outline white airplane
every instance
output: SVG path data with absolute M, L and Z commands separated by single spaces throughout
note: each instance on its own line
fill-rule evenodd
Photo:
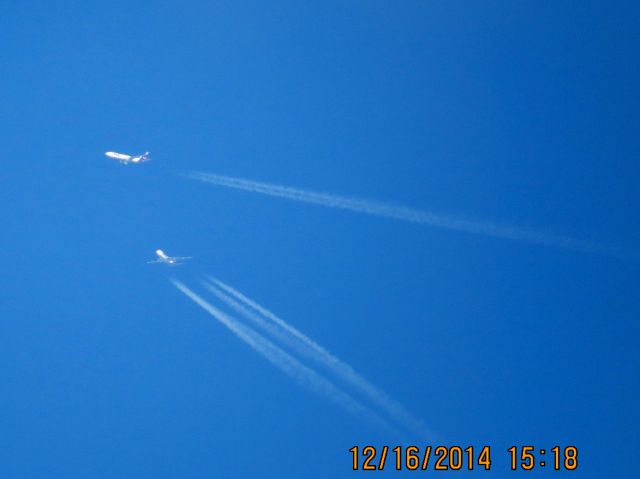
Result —
M 105 153 L 106 156 L 117 160 L 124 164 L 133 163 L 139 163 L 151 160 L 149 157 L 149 152 L 145 152 L 144 154 L 135 156 L 114 152 L 109 151 Z
M 193 258 L 191 257 L 176 257 L 168 256 L 161 250 L 159 249 L 155 252 L 157 257 L 156 259 L 148 262 L 149 263 L 162 263 L 173 266 L 184 264 L 184 261 Z

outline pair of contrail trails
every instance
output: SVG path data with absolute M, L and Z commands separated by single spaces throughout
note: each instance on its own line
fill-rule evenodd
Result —
M 637 259 L 637 255 L 625 252 L 617 248 L 556 234 L 540 232 L 520 227 L 482 221 L 477 221 L 437 214 L 430 212 L 372 200 L 352 198 L 335 194 L 316 192 L 274 184 L 215 174 L 194 171 L 183 175 L 188 178 L 214 184 L 220 186 L 303 202 L 377 216 L 418 223 L 440 228 L 487 236 L 585 252 L 603 254 L 628 259 Z
M 385 411 L 394 421 L 413 433 L 423 437 L 433 437 L 433 433 L 426 428 L 421 420 L 411 414 L 403 405 L 392 399 L 383 391 L 373 385 L 346 363 L 329 352 L 310 338 L 267 309 L 230 286 L 215 278 L 209 277 L 213 285 L 209 285 L 208 289 L 221 300 L 240 314 L 253 321 L 259 326 L 274 335 L 290 348 L 320 364 L 362 394 L 375 405 Z
M 173 285 L 181 292 L 211 315 L 243 341 L 279 369 L 303 386 L 325 397 L 344 408 L 352 414 L 363 419 L 380 428 L 397 434 L 394 427 L 318 373 L 304 364 L 254 330 L 216 308 L 192 291 L 182 283 L 172 279 Z

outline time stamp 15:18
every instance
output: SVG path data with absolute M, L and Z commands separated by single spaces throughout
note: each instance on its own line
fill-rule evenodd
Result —
M 355 446 L 349 449 L 352 456 L 352 470 L 384 470 L 385 468 L 399 470 L 432 470 L 436 471 L 465 470 L 490 470 L 492 463 L 492 453 L 491 446 L 485 446 L 477 448 L 470 446 L 463 448 L 459 446 L 426 446 L 422 448 L 415 446 L 404 447 L 400 446 L 391 447 L 387 446 L 378 447 L 372 446 L 361 447 Z M 574 471 L 578 466 L 578 449 L 574 446 L 554 446 L 547 449 L 527 445 L 525 446 L 512 446 L 507 449 L 511 470 L 532 470 L 536 468 L 543 468 L 555 470 Z

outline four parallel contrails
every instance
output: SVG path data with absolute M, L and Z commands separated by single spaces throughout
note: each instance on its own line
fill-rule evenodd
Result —
M 314 369 L 305 364 L 284 349 L 250 326 L 227 314 L 212 305 L 179 281 L 172 279 L 171 281 L 176 288 L 188 298 L 203 309 L 261 356 L 300 385 L 307 389 L 324 397 L 335 404 L 340 406 L 353 415 L 398 438 L 402 433 L 385 419 Z
M 385 414 L 392 422 L 413 435 L 423 439 L 435 437 L 434 433 L 427 428 L 422 420 L 410 412 L 400 403 L 355 371 L 350 365 L 333 354 L 286 321 L 236 289 L 216 278 L 209 276 L 207 282 L 203 283 L 204 287 L 217 298 L 240 315 L 251 322 L 290 350 L 325 370 L 346 385 L 373 406 Z

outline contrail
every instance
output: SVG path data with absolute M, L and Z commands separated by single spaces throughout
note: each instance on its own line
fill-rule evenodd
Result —
M 372 215 L 428 225 L 439 228 L 481 235 L 585 252 L 604 254 L 625 259 L 638 259 L 636 254 L 625 252 L 617 248 L 598 244 L 588 241 L 550 233 L 540 232 L 520 227 L 483 221 L 477 221 L 437 214 L 431 212 L 378 201 L 354 198 L 328 193 L 316 192 L 274 184 L 196 171 L 182 175 L 188 178 L 230 188 L 238 189 L 266 195 Z
M 230 307 L 236 312 L 252 322 L 265 332 L 302 356 L 317 361 L 317 356 L 309 346 L 298 340 L 286 331 L 243 303 L 234 299 L 219 288 L 209 283 L 203 282 L 203 286 L 215 296 Z M 214 277 L 209 280 L 215 281 Z
M 214 307 L 192 291 L 182 283 L 174 279 L 170 280 L 176 288 L 201 307 L 257 352 L 279 369 L 303 386 L 325 397 L 344 408 L 352 414 L 363 419 L 384 430 L 392 432 L 398 435 L 394 428 L 376 414 L 364 406 L 326 379 L 313 370 L 306 366 L 251 328 L 246 326 Z
M 321 364 L 337 376 L 360 392 L 378 407 L 384 410 L 393 420 L 414 433 L 418 434 L 422 437 L 434 437 L 434 433 L 424 426 L 421 420 L 414 416 L 402 405 L 391 398 L 383 391 L 373 385 L 346 363 L 332 354 L 303 333 L 259 304 L 218 279 L 210 276 L 209 279 L 218 287 L 208 286 L 209 290 L 239 313 L 252 320 L 271 333 L 289 347 Z M 217 288 L 222 289 L 238 301 L 221 292 Z M 246 308 L 249 307 L 263 317 L 258 316 Z M 260 324 L 265 322 L 263 318 L 268 319 L 272 324 Z M 276 326 L 281 330 L 273 332 L 272 325 Z M 283 337 L 282 332 L 286 333 Z

